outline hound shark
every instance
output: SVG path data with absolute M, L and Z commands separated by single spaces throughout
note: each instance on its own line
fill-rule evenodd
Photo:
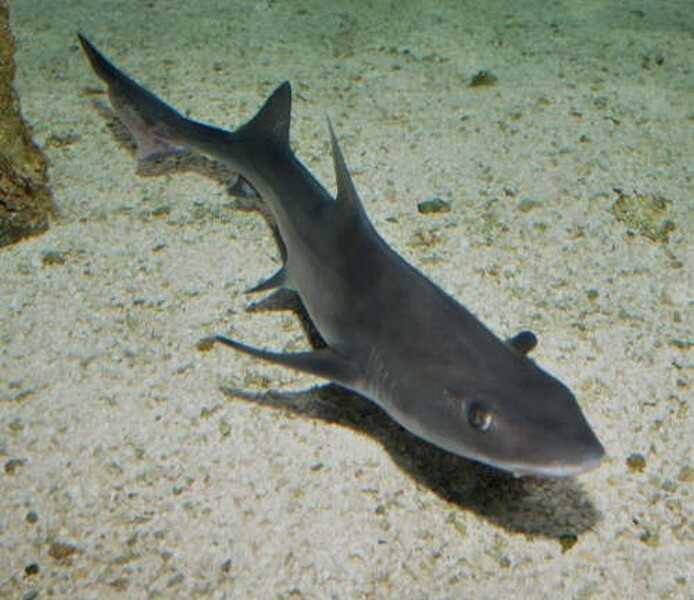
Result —
M 219 334 L 218 341 L 242 353 L 330 380 L 370 399 L 405 429 L 446 451 L 514 474 L 553 477 L 571 476 L 597 466 L 605 451 L 588 423 L 570 389 L 525 356 L 537 344 L 533 333 L 525 331 L 503 342 L 464 307 L 408 263 L 384 242 L 370 221 L 351 178 L 330 120 L 328 124 L 337 188 L 334 198 L 296 157 L 289 144 L 291 87 L 288 81 L 279 85 L 252 119 L 231 132 L 186 118 L 113 65 L 84 35 L 79 35 L 80 42 L 96 74 L 106 83 L 113 108 L 135 138 L 139 160 L 181 149 L 202 153 L 223 162 L 252 186 L 269 208 L 284 248 L 284 266 L 255 290 L 288 290 L 297 295 L 327 346 L 302 353 L 281 353 L 258 349 Z

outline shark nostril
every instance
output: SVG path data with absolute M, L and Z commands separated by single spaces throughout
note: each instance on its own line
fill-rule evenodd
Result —
M 488 431 L 491 425 L 493 417 L 491 412 L 485 408 L 480 404 L 476 402 L 472 402 L 469 406 L 467 413 L 468 423 L 474 428 L 479 431 L 485 432 Z

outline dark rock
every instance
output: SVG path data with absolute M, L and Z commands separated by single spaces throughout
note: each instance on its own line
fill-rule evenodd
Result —
M 10 32 L 7 0 L 0 0 L 0 247 L 15 242 L 24 237 L 45 231 L 49 224 L 49 217 L 55 213 L 52 195 L 48 186 L 46 162 L 44 155 L 31 140 L 30 131 L 22 119 L 18 97 L 12 86 L 15 70 L 13 58 L 15 47 L 14 40 Z
M 422 214 L 431 214 L 448 212 L 451 210 L 450 205 L 447 201 L 437 197 L 434 197 L 429 199 L 421 201 L 417 204 L 418 212 Z

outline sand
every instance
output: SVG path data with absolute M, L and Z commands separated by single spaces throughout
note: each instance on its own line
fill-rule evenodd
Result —
M 693 592 L 691 417 L 693 84 L 691 67 L 693 14 L 689 3 L 597 2 L 348 2 L 335 9 L 323 2 L 208 1 L 195 8 L 182 2 L 12 2 L 21 106 L 50 162 L 51 183 L 61 215 L 48 233 L 0 250 L 0 596 L 11 598 L 202 598 L 688 598 Z M 226 174 L 203 167 L 137 174 L 134 156 L 76 42 L 77 29 L 86 32 L 114 61 L 187 114 L 226 127 L 247 120 L 276 84 L 290 78 L 296 91 L 291 135 L 296 153 L 329 188 L 334 184 L 324 115 L 329 112 L 371 219 L 389 243 L 503 337 L 530 327 L 541 341 L 533 357 L 572 387 L 609 456 L 599 468 L 572 480 L 519 480 L 437 451 L 404 432 L 368 402 L 302 375 L 198 342 L 217 331 L 265 348 L 295 350 L 309 346 L 292 313 L 247 313 L 245 289 L 272 273 L 281 260 L 266 223 L 226 194 Z M 416 203 L 435 196 L 449 203 L 451 212 L 422 215 Z M 481 69 L 498 78 L 494 86 L 468 86 Z

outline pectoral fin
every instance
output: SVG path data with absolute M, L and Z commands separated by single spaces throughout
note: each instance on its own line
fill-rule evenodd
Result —
M 506 340 L 506 344 L 513 349 L 523 354 L 527 354 L 535 348 L 538 341 L 536 336 L 531 331 L 525 330 Z
M 239 351 L 279 365 L 321 377 L 352 389 L 356 389 L 361 378 L 359 371 L 352 363 L 329 348 L 325 348 L 308 352 L 292 353 L 278 353 L 266 351 L 249 346 L 217 334 L 216 340 Z

